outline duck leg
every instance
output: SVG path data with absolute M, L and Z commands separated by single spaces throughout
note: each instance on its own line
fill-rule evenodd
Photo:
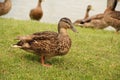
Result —
M 46 67 L 50 67 L 52 65 L 48 64 L 45 64 L 45 56 L 43 55 L 41 55 L 41 64 Z

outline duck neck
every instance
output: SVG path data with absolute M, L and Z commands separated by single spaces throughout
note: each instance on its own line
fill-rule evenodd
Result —
M 117 0 L 107 0 L 107 9 L 105 10 L 110 11 L 114 11 L 116 7 L 117 3 Z
M 89 13 L 90 9 L 87 9 L 86 12 L 84 19 L 88 18 L 89 17 Z
M 64 28 L 60 28 L 58 31 L 59 34 L 62 35 L 68 35 L 67 32 L 68 31 Z
M 41 4 L 42 0 L 38 0 L 38 5 L 36 6 L 41 7 Z

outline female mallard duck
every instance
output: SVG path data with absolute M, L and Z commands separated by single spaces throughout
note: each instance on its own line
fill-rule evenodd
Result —
M 45 60 L 47 57 L 60 56 L 67 54 L 71 46 L 71 40 L 68 35 L 67 33 L 67 29 L 72 29 L 75 33 L 76 31 L 73 26 L 71 20 L 67 18 L 64 18 L 60 19 L 60 20 L 58 24 L 58 33 L 49 31 L 47 31 L 35 33 L 31 35 L 19 37 L 18 38 L 20 41 L 12 47 L 18 47 L 26 51 L 29 51 L 34 53 L 40 56 L 41 58 L 41 62 L 43 66 L 50 66 L 47 64 L 45 64 Z
M 37 7 L 31 10 L 29 15 L 31 19 L 36 20 L 40 20 L 41 19 L 43 15 L 43 11 L 41 5 L 42 0 L 38 0 L 38 4 Z
M 116 6 L 118 2 L 118 0 L 107 0 L 107 7 L 109 7 L 105 10 L 104 15 L 105 13 L 104 18 L 104 19 L 108 25 L 113 26 L 116 30 L 117 33 L 120 29 L 120 11 L 115 11 Z
M 4 2 L 0 2 L 0 16 L 8 13 L 11 9 L 12 5 L 11 0 L 5 0 Z
M 92 6 L 90 5 L 88 5 L 86 11 L 85 17 L 83 19 L 79 19 L 74 22 L 73 24 L 75 25 L 79 25 L 81 22 L 83 20 L 89 17 L 89 13 L 91 9 L 92 11 Z

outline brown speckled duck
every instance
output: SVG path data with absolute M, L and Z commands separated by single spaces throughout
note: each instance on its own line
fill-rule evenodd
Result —
M 43 14 L 42 5 L 41 7 L 42 0 L 38 0 L 38 4 L 37 7 L 31 10 L 29 15 L 32 20 L 40 20 L 42 18 Z
M 5 0 L 4 2 L 0 2 L 0 16 L 7 14 L 11 9 L 12 5 L 11 0 Z
M 115 11 L 115 10 L 118 0 L 107 0 L 107 7 L 109 7 L 105 10 L 104 15 L 105 13 L 104 18 L 104 19 L 108 25 L 113 26 L 116 30 L 117 33 L 120 29 L 120 11 Z
M 75 25 L 79 25 L 81 22 L 83 20 L 89 17 L 89 13 L 91 9 L 92 11 L 92 6 L 90 5 L 88 5 L 86 11 L 85 17 L 83 19 L 79 19 L 74 22 L 73 24 Z
M 65 17 L 66 18 L 61 18 L 58 24 L 58 34 L 57 32 L 47 31 L 35 33 L 31 35 L 18 37 L 18 38 L 20 41 L 12 47 L 18 47 L 26 51 L 32 52 L 40 56 L 42 65 L 45 66 L 50 66 L 49 64 L 45 64 L 45 59 L 49 57 L 49 58 L 55 56 L 61 56 L 67 54 L 71 46 L 71 40 L 68 34 L 67 33 L 67 29 L 71 29 L 75 32 L 77 31 L 75 30 L 71 21 L 71 20 Z

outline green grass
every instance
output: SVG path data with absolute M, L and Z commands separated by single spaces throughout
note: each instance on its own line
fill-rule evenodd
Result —
M 31 34 L 35 32 L 44 31 L 46 30 L 57 31 L 57 24 L 52 24 L 42 23 L 34 21 L 23 21 L 11 19 L 8 19 L 0 18 L 0 80 L 120 80 L 120 34 L 115 34 L 115 32 L 109 31 L 88 29 L 77 27 L 76 27 L 79 32 L 80 33 L 73 33 L 72 31 L 68 31 L 72 40 L 72 46 L 68 54 L 64 56 L 60 57 L 56 57 L 52 58 L 49 62 L 52 63 L 52 67 L 48 68 L 44 67 L 40 64 L 39 57 L 31 53 L 26 52 L 20 49 L 14 48 L 11 47 L 12 44 L 16 43 L 15 37 L 20 35 L 24 35 Z

